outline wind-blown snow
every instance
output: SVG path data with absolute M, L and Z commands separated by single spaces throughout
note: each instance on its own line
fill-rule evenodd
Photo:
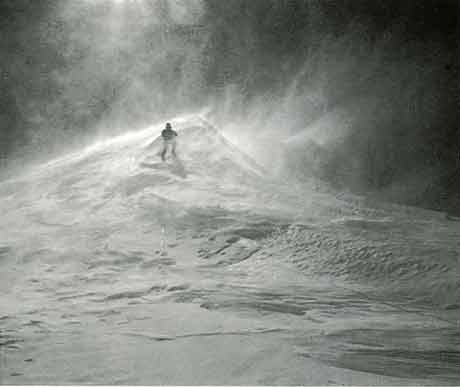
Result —
M 460 312 L 459 223 L 445 219 L 444 214 L 382 203 L 369 203 L 362 197 L 335 194 L 317 181 L 303 184 L 277 180 L 206 121 L 189 119 L 171 121 L 178 132 L 178 160 L 160 161 L 160 125 L 121 136 L 35 168 L 23 176 L 0 183 L 0 209 L 2 213 L 0 248 L 2 307 L 0 314 L 1 382 L 11 383 L 236 384 L 325 384 L 330 383 L 369 384 L 445 383 L 459 381 L 458 364 L 460 344 L 456 330 Z

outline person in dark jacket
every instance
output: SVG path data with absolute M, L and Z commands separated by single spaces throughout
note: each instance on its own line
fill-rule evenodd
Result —
M 170 148 L 171 146 L 171 153 L 175 158 L 176 156 L 176 137 L 178 136 L 177 132 L 173 130 L 171 125 L 170 123 L 166 123 L 165 129 L 162 131 L 161 135 L 163 139 L 163 148 L 161 152 L 161 157 L 164 162 L 165 160 L 166 154 L 169 146 Z

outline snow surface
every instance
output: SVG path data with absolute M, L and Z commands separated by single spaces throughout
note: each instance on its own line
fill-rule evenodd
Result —
M 276 180 L 263 168 L 236 147 L 207 122 L 191 118 L 172 121 L 178 132 L 178 160 L 159 161 L 161 126 L 127 134 L 39 166 L 23 176 L 0 183 L 0 265 L 0 382 L 4 384 L 282 384 L 458 384 L 460 380 L 460 275 L 459 264 L 460 224 L 441 213 L 383 203 L 368 203 L 367 198 L 335 193 L 316 180 L 304 185 Z

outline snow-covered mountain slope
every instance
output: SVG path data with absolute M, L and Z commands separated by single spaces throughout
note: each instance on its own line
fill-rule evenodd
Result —
M 121 136 L 35 168 L 22 176 L 0 183 L 0 290 L 2 307 L 0 314 L 1 383 L 191 384 L 327 384 L 331 382 L 353 384 L 390 384 L 459 382 L 458 357 L 460 346 L 455 328 L 460 316 L 459 222 L 446 220 L 441 213 L 382 203 L 369 203 L 365 198 L 328 191 L 316 181 L 301 184 L 273 180 L 264 169 L 224 138 L 214 127 L 199 119 L 171 121 L 178 132 L 178 159 L 162 163 L 157 153 L 161 150 L 160 126 Z

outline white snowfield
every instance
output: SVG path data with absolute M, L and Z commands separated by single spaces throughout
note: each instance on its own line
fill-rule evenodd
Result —
M 368 203 L 364 197 L 335 193 L 316 181 L 302 185 L 277 179 L 229 142 L 206 121 L 190 119 L 171 121 L 178 132 L 178 160 L 159 161 L 161 126 L 121 136 L 35 168 L 26 175 L 0 183 L 0 384 L 44 384 L 303 385 L 383 385 L 460 384 L 460 222 L 446 220 L 444 214 L 383 203 Z

